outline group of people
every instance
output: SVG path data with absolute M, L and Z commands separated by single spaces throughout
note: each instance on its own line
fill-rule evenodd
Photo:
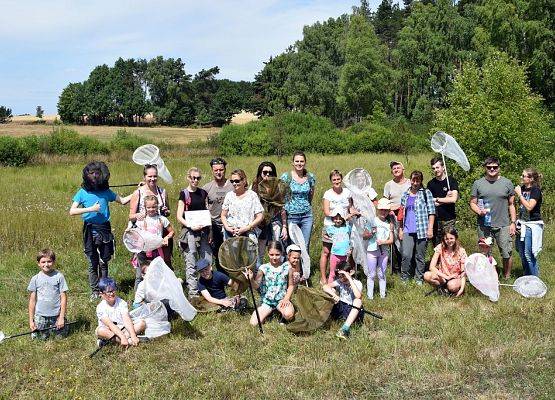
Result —
M 182 228 L 176 231 L 168 218 L 171 214 L 167 192 L 158 185 L 157 165 L 144 165 L 142 184 L 130 195 L 122 198 L 108 188 L 109 170 L 103 162 L 91 162 L 84 168 L 82 188 L 74 195 L 69 214 L 82 216 L 84 251 L 89 263 L 89 281 L 92 301 L 101 297 L 97 310 L 99 322 L 97 336 L 102 339 L 114 338 L 125 345 L 137 343 L 136 336 L 144 327 L 144 323 L 131 324 L 125 302 L 117 300 L 115 283 L 108 275 L 108 264 L 114 252 L 114 240 L 110 223 L 109 201 L 130 205 L 129 226 L 147 231 L 161 239 L 161 247 L 134 258 L 137 291 L 143 276 L 145 262 L 161 256 L 171 269 L 173 242 L 175 241 L 185 263 L 185 282 L 190 300 L 202 300 L 226 309 L 233 309 L 243 305 L 244 299 L 227 295 L 225 288 L 234 284 L 220 264 L 218 254 L 224 239 L 246 236 L 258 246 L 259 259 L 252 271 L 245 271 L 245 276 L 259 289 L 261 304 L 251 317 L 253 326 L 277 311 L 286 322 L 294 319 L 295 311 L 291 299 L 298 285 L 308 283 L 302 267 L 301 254 L 309 251 L 314 222 L 313 207 L 316 179 L 307 169 L 305 154 L 299 151 L 292 156 L 292 168 L 278 177 L 275 165 L 268 161 L 261 162 L 251 186 L 243 169 L 236 169 L 226 178 L 226 160 L 218 157 L 209 161 L 213 179 L 201 187 L 202 172 L 195 166 L 186 171 L 187 186 L 179 192 L 176 217 Z M 390 162 L 392 179 L 385 184 L 382 198 L 370 186 L 354 193 L 343 183 L 343 173 L 334 169 L 329 175 L 331 188 L 325 191 L 322 200 L 324 219 L 321 235 L 322 245 L 319 263 L 321 288 L 337 302 L 333 314 L 346 321 L 336 336 L 343 338 L 348 336 L 351 324 L 361 317 L 362 283 L 354 277 L 360 255 L 355 244 L 357 234 L 363 246 L 363 270 L 367 277 L 366 294 L 370 300 L 374 295 L 374 281 L 377 275 L 380 298 L 386 296 L 388 262 L 404 284 L 413 278 L 418 286 L 425 281 L 457 297 L 464 293 L 466 251 L 460 244 L 456 227 L 456 203 L 459 199 L 458 181 L 446 175 L 442 157 L 434 157 L 430 163 L 434 175 L 425 188 L 423 172 L 415 170 L 406 178 L 404 166 L 399 160 Z M 513 238 L 515 234 L 525 274 L 539 275 L 537 256 L 541 249 L 542 231 L 540 174 L 530 167 L 523 171 L 521 185 L 514 186 L 508 179 L 501 176 L 499 159 L 489 157 L 484 161 L 485 175 L 472 185 L 470 205 L 477 218 L 480 251 L 487 255 L 492 262 L 491 247 L 496 242 L 502 258 L 503 274 L 507 279 L 511 274 Z M 41 271 L 30 282 L 29 320 L 32 331 L 54 325 L 60 334 L 64 328 L 67 286 L 62 274 L 53 268 L 55 254 L 47 248 L 36 258 Z M 269 182 L 278 182 L 287 189 L 283 202 L 268 199 L 263 193 Z M 192 211 L 202 211 L 211 215 L 208 223 L 190 217 Z M 425 260 L 427 244 L 430 240 L 434 246 L 434 254 L 427 269 Z M 289 229 L 293 227 L 301 232 L 302 240 L 292 241 Z M 518 200 L 518 218 L 515 206 L 515 196 Z M 270 262 L 264 264 L 265 254 Z

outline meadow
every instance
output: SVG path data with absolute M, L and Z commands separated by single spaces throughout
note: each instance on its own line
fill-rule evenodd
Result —
M 384 316 L 383 320 L 365 318 L 364 325 L 354 328 L 349 341 L 339 341 L 334 335 L 339 325 L 333 321 L 312 335 L 294 336 L 275 320 L 265 325 L 264 336 L 248 325 L 248 317 L 234 314 L 199 314 L 189 325 L 177 320 L 170 335 L 125 351 L 115 347 L 105 348 L 94 358 L 87 357 L 96 347 L 93 331 L 96 326 L 95 304 L 89 303 L 86 261 L 82 251 L 80 218 L 68 216 L 71 198 L 81 184 L 81 169 L 88 160 L 59 160 L 36 166 L 1 168 L 0 190 L 10 198 L 0 204 L 0 327 L 7 335 L 28 330 L 26 285 L 36 272 L 35 253 L 43 247 L 51 247 L 58 254 L 58 267 L 65 275 L 70 287 L 67 319 L 78 322 L 67 339 L 38 342 L 25 337 L 0 343 L 0 398 L 97 399 L 203 398 L 222 399 L 262 398 L 266 399 L 439 398 L 505 399 L 522 398 L 555 399 L 553 380 L 555 367 L 553 323 L 555 319 L 553 290 L 542 299 L 525 299 L 509 288 L 502 288 L 500 300 L 494 304 L 469 286 L 466 294 L 458 299 L 424 295 L 430 288 L 413 285 L 402 286 L 397 276 L 388 275 L 388 296 L 384 299 L 364 300 L 365 307 Z M 405 162 L 407 170 L 422 169 L 426 181 L 431 177 L 428 164 L 431 153 L 405 157 L 393 154 L 358 154 L 327 156 L 309 154 L 307 168 L 316 174 L 317 186 L 314 205 L 315 217 L 311 254 L 314 285 L 318 283 L 317 265 L 320 248 L 319 235 L 322 223 L 321 196 L 329 188 L 328 173 L 333 167 L 345 172 L 355 167 L 364 167 L 371 173 L 376 190 L 380 193 L 389 176 L 388 162 L 397 158 Z M 126 223 L 128 208 L 112 204 L 112 223 L 119 245 L 109 271 L 120 284 L 120 296 L 131 301 L 134 274 L 129 263 L 130 255 L 120 243 Z M 174 185 L 164 185 L 169 191 L 173 211 L 187 168 L 197 165 L 206 172 L 202 183 L 209 181 L 208 157 L 184 157 L 173 154 L 165 161 L 174 178 Z M 540 258 L 542 278 L 551 289 L 555 284 L 555 235 L 548 225 Z M 141 168 L 131 162 L 130 158 L 109 163 L 112 184 L 138 182 L 141 177 Z M 252 157 L 228 158 L 228 172 L 241 166 L 252 178 L 261 159 Z M 475 229 L 466 228 L 461 231 L 463 245 L 470 254 L 477 250 Z M 289 169 L 289 159 L 270 158 L 281 172 Z M 182 258 L 174 251 L 176 271 L 183 277 Z M 520 259 L 516 256 L 512 279 L 522 274 Z M 128 194 L 127 188 L 119 188 L 119 194 Z

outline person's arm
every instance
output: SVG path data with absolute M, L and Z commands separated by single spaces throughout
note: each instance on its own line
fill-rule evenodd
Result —
M 353 279 L 350 274 L 345 272 L 346 276 L 349 281 L 351 288 L 356 299 L 360 299 L 362 298 L 362 294 L 361 292 L 355 283 Z M 344 271 L 339 271 L 342 272 Z
M 514 194 L 508 197 L 508 206 L 510 218 L 511 223 L 509 227 L 509 232 L 511 236 L 514 236 L 516 232 L 516 211 L 514 203 L 514 198 L 515 198 Z
M 133 195 L 133 193 L 129 195 L 124 197 L 120 197 L 119 195 L 116 195 L 115 202 L 116 202 L 122 205 L 125 205 L 129 203 Z
M 163 245 L 166 246 L 168 245 L 170 239 L 174 236 L 175 232 L 171 224 L 172 223 L 169 223 L 166 228 L 167 232 L 167 234 L 163 239 Z
M 130 202 L 129 221 L 135 220 L 140 221 L 144 219 L 144 214 L 136 212 L 138 208 L 139 196 L 139 192 L 137 189 L 132 195 Z
M 139 344 L 139 340 L 137 337 L 132 320 L 128 312 L 122 315 L 124 325 L 127 331 L 129 332 L 131 341 L 133 346 L 137 346 Z
M 330 203 L 328 199 L 324 198 L 323 199 L 323 212 L 325 217 L 331 217 L 330 207 Z
M 221 216 L 221 218 L 222 224 L 225 230 L 233 234 L 234 232 L 234 228 L 229 225 L 227 220 L 228 210 L 226 209 L 222 209 Z
M 183 216 L 184 214 L 185 204 L 182 200 L 178 200 L 178 203 L 176 215 L 177 220 L 181 223 L 183 227 L 187 227 L 187 224 Z
M 37 329 L 36 325 L 34 321 L 34 317 L 36 305 L 36 294 L 35 290 L 30 292 L 28 308 L 29 322 L 29 326 L 31 331 L 35 331 Z
M 470 207 L 473 212 L 479 216 L 483 216 L 487 214 L 487 211 L 484 209 L 482 209 L 478 206 L 476 197 L 471 197 L 470 203 Z
M 264 273 L 260 268 L 257 273 L 256 278 L 253 279 L 253 273 L 252 271 L 247 269 L 243 274 L 248 278 L 251 282 L 253 289 L 258 289 L 258 287 L 260 287 Z
M 119 337 L 121 346 L 126 347 L 128 347 L 129 344 L 127 338 L 121 329 L 115 324 L 107 317 L 102 317 L 101 320 L 115 336 Z
M 522 197 L 522 192 L 520 186 L 516 186 L 515 188 L 515 192 L 519 199 L 520 204 L 524 206 L 527 211 L 532 211 L 532 210 L 537 204 L 537 200 L 532 198 L 528 200 L 526 200 L 523 195 Z
M 57 319 L 56 323 L 56 327 L 57 329 L 61 329 L 64 327 L 65 323 L 65 318 L 67 306 L 67 293 L 65 292 L 61 292 L 60 295 L 60 313 Z
M 207 289 L 205 289 L 201 291 L 201 295 L 205 298 L 204 299 L 210 303 L 216 304 L 225 307 L 231 307 L 233 306 L 233 302 L 232 300 L 227 298 L 223 299 L 217 299 L 212 296 L 211 295 Z
M 435 197 L 435 201 L 438 205 L 447 204 L 455 204 L 458 199 L 458 191 L 456 190 L 450 190 L 452 191 L 448 191 L 446 196 L 441 198 L 437 197 L 436 199 Z
M 437 268 L 438 260 L 439 262 L 440 253 L 439 251 L 435 251 L 430 262 L 429 267 L 430 272 L 435 273 L 444 279 L 449 279 Z
M 288 239 L 287 220 L 287 214 L 284 208 L 283 207 L 280 211 L 281 221 L 282 222 L 281 233 L 280 237 L 282 241 L 287 241 Z
M 283 308 L 281 307 L 286 307 L 289 305 L 290 301 L 291 298 L 295 288 L 293 277 L 293 268 L 290 267 L 288 273 L 288 285 L 286 293 L 284 297 L 279 303 L 278 307 Z
M 331 283 L 327 283 L 322 287 L 323 291 L 330 295 L 333 299 L 335 303 L 339 302 L 340 299 L 335 289 L 334 289 L 337 285 L 338 284 L 334 281 Z
M 435 214 L 429 214 L 428 217 L 427 239 L 432 239 L 433 237 L 433 229 L 435 218 Z
M 99 202 L 97 202 L 93 205 L 89 207 L 79 207 L 79 203 L 75 201 L 74 201 L 71 206 L 69 211 L 69 215 L 73 216 L 75 215 L 79 215 L 91 212 L 99 212 L 101 207 L 100 206 Z

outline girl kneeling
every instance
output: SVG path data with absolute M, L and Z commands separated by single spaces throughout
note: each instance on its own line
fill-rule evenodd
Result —
M 430 270 L 424 274 L 424 280 L 429 283 L 435 286 L 445 287 L 450 294 L 454 294 L 458 297 L 462 295 L 464 291 L 466 279 L 465 280 L 464 266 L 467 256 L 465 249 L 461 247 L 456 229 L 450 229 L 445 232 L 441 243 L 434 248 L 434 254 L 430 263 Z
M 261 306 L 258 307 L 258 313 L 262 323 L 275 310 L 279 311 L 285 320 L 291 320 L 294 315 L 294 310 L 293 306 L 289 300 L 285 299 L 288 286 L 293 286 L 293 272 L 288 263 L 282 263 L 283 248 L 280 242 L 274 241 L 270 241 L 268 249 L 269 263 L 261 265 L 253 282 L 253 288 L 261 287 Z M 256 312 L 253 312 L 249 323 L 254 326 L 258 324 Z M 252 277 L 252 271 L 248 270 L 247 276 L 250 280 Z

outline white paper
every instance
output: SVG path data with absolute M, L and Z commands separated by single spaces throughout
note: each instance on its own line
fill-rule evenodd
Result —
M 197 211 L 187 211 L 184 213 L 185 219 L 187 226 L 191 227 L 200 226 L 204 227 L 212 225 L 211 216 L 209 210 L 199 210 Z

